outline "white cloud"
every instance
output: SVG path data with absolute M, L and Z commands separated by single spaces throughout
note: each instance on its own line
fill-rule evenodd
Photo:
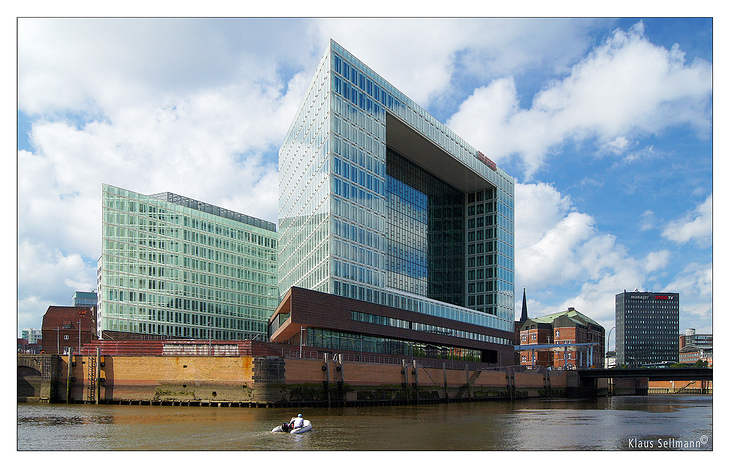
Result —
M 688 323 L 690 327 L 697 328 L 697 333 L 711 333 L 712 317 L 712 264 L 689 263 L 672 281 L 664 287 L 664 291 L 679 292 L 680 296 L 680 312 L 683 318 L 682 323 Z
M 23 239 L 18 246 L 18 276 L 23 279 L 19 284 L 18 291 L 19 301 L 18 308 L 20 314 L 29 314 L 42 315 L 49 305 L 66 305 L 70 303 L 74 291 L 92 291 L 96 286 L 96 264 L 86 264 L 79 253 L 65 253 L 58 249 L 42 244 L 34 244 Z M 64 299 L 60 304 L 48 301 L 59 297 Z M 23 326 L 28 327 L 40 328 L 41 323 L 31 324 Z
M 203 90 L 224 89 L 234 82 L 253 91 L 278 83 L 283 62 L 292 70 L 314 67 L 323 50 L 311 51 L 312 43 L 306 22 L 297 19 L 264 21 L 253 18 L 222 19 L 148 18 L 21 18 L 18 23 L 19 109 L 28 114 L 77 112 L 108 113 L 124 107 L 151 104 L 154 108 L 169 100 Z M 268 34 L 271 28 L 278 28 L 277 34 Z
M 657 271 L 666 267 L 669 263 L 670 256 L 671 252 L 667 250 L 664 250 L 656 252 L 652 252 L 648 254 L 645 260 L 645 270 L 649 272 Z
M 616 154 L 616 155 L 624 153 L 628 147 L 632 144 L 625 136 L 619 136 L 611 141 L 604 143 L 601 147 L 601 152 L 610 152 Z
M 496 79 L 491 84 L 478 88 L 460 107 L 447 123 L 459 134 L 494 160 L 500 161 L 517 154 L 527 167 L 527 175 L 531 176 L 543 163 L 551 149 L 564 142 L 597 139 L 600 145 L 618 151 L 628 148 L 628 136 L 654 134 L 674 125 L 685 124 L 703 134 L 708 134 L 710 126 L 711 84 L 711 65 L 698 59 L 687 65 L 683 53 L 675 46 L 669 50 L 651 43 L 645 38 L 641 27 L 636 26 L 629 31 L 617 30 L 585 59 L 573 67 L 569 77 L 554 82 L 535 95 L 531 108 L 523 109 L 518 106 L 518 95 L 510 77 Z
M 652 229 L 656 227 L 655 214 L 652 210 L 647 210 L 641 215 L 641 220 L 639 226 L 641 231 L 647 231 Z
M 389 18 L 385 19 L 321 19 L 316 21 L 313 29 L 320 38 L 320 43 L 332 38 L 420 105 L 427 108 L 434 100 L 444 100 L 446 95 L 453 96 L 456 78 L 485 80 L 510 74 L 530 72 L 539 68 L 550 68 L 552 73 L 566 69 L 587 50 L 592 40 L 590 33 L 593 28 L 608 21 L 601 19 L 476 19 Z
M 702 245 L 711 245 L 712 237 L 712 195 L 709 195 L 706 200 L 697 207 L 692 214 L 690 213 L 680 219 L 667 223 L 662 233 L 662 236 L 677 243 L 685 243 L 693 240 Z

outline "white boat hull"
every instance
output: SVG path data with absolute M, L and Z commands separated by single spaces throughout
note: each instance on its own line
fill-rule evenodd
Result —
M 303 422 L 303 426 L 292 430 L 288 433 L 293 434 L 298 434 L 308 432 L 312 430 L 312 425 L 310 421 L 308 420 L 304 420 Z M 271 432 L 285 432 L 282 427 L 281 425 L 274 428 L 273 428 Z

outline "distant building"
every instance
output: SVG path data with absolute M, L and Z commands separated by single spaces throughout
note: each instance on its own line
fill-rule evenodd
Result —
M 103 184 L 102 205 L 102 253 L 98 266 L 98 333 L 101 339 L 119 339 L 148 336 L 225 340 L 266 339 L 268 319 L 278 304 L 277 277 L 277 234 L 275 224 L 169 192 L 152 195 L 145 195 Z
M 17 338 L 17 352 L 20 354 L 39 354 L 42 349 L 42 340 L 40 339 L 33 343 L 29 343 L 27 339 L 21 338 Z
M 72 297 L 71 306 L 78 307 L 97 307 L 97 292 L 84 292 L 76 291 Z
M 713 365 L 713 334 L 697 334 L 695 329 L 689 327 L 683 334 L 679 335 L 679 363 L 694 364 L 699 360 L 707 362 L 710 367 Z
M 42 350 L 44 354 L 68 354 L 70 349 L 77 349 L 96 338 L 96 322 L 95 309 L 90 307 L 54 306 L 50 306 L 44 315 L 42 326 L 43 345 Z
M 617 363 L 621 365 L 637 366 L 679 361 L 679 293 L 655 292 L 641 292 L 637 291 L 625 292 L 616 295 L 616 343 Z
M 679 335 L 679 349 L 681 349 L 688 345 L 696 346 L 702 348 L 713 348 L 713 334 L 697 334 L 695 329 L 690 328 L 686 329 L 684 333 Z
M 532 345 L 537 346 L 544 345 L 544 348 L 521 350 L 521 365 L 556 367 L 600 367 L 604 366 L 605 350 L 605 329 L 598 323 L 570 306 L 568 310 L 531 319 L 527 319 L 520 329 L 520 345 Z M 578 344 L 583 343 L 598 343 L 590 347 L 561 347 L 561 345 Z
M 699 361 L 707 362 L 708 366 L 712 368 L 713 360 L 713 347 L 701 347 L 694 345 L 687 345 L 679 350 L 679 363 L 690 364 L 695 364 Z
M 38 342 L 38 341 L 42 339 L 42 330 L 38 329 L 30 328 L 25 329 L 21 330 L 21 338 L 26 340 L 28 344 L 34 344 Z

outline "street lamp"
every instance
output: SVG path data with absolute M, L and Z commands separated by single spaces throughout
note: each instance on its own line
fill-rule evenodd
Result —
M 304 329 L 301 325 L 300 330 L 300 345 L 299 354 L 300 359 L 302 359 L 302 355 L 303 337 L 303 331 Z

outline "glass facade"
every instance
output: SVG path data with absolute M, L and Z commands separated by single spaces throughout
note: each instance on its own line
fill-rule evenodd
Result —
M 277 233 L 274 224 L 171 193 L 144 195 L 104 184 L 103 189 L 103 229 L 102 252 L 98 267 L 98 332 L 101 337 L 103 330 L 133 333 L 203 339 L 266 339 L 267 321 L 278 304 L 276 264 Z
M 77 307 L 96 307 L 97 303 L 97 292 L 82 292 L 76 291 L 72 297 L 71 306 Z
M 278 246 L 280 295 L 295 286 L 506 331 L 514 330 L 513 178 L 332 40 L 316 71 L 315 76 L 280 149 L 279 236 Z M 443 175 L 440 166 L 450 167 Z
M 387 195 L 388 203 L 386 233 L 386 283 L 387 287 L 427 297 L 455 305 L 465 305 L 465 210 L 463 193 L 391 150 L 387 147 Z
M 480 351 L 465 348 L 445 346 L 437 346 L 413 341 L 349 333 L 340 331 L 312 328 L 307 331 L 305 344 L 312 347 L 338 349 L 357 352 L 400 355 L 405 356 L 450 359 L 461 361 L 480 362 L 482 357 Z M 299 336 L 291 340 L 291 344 L 297 344 Z

